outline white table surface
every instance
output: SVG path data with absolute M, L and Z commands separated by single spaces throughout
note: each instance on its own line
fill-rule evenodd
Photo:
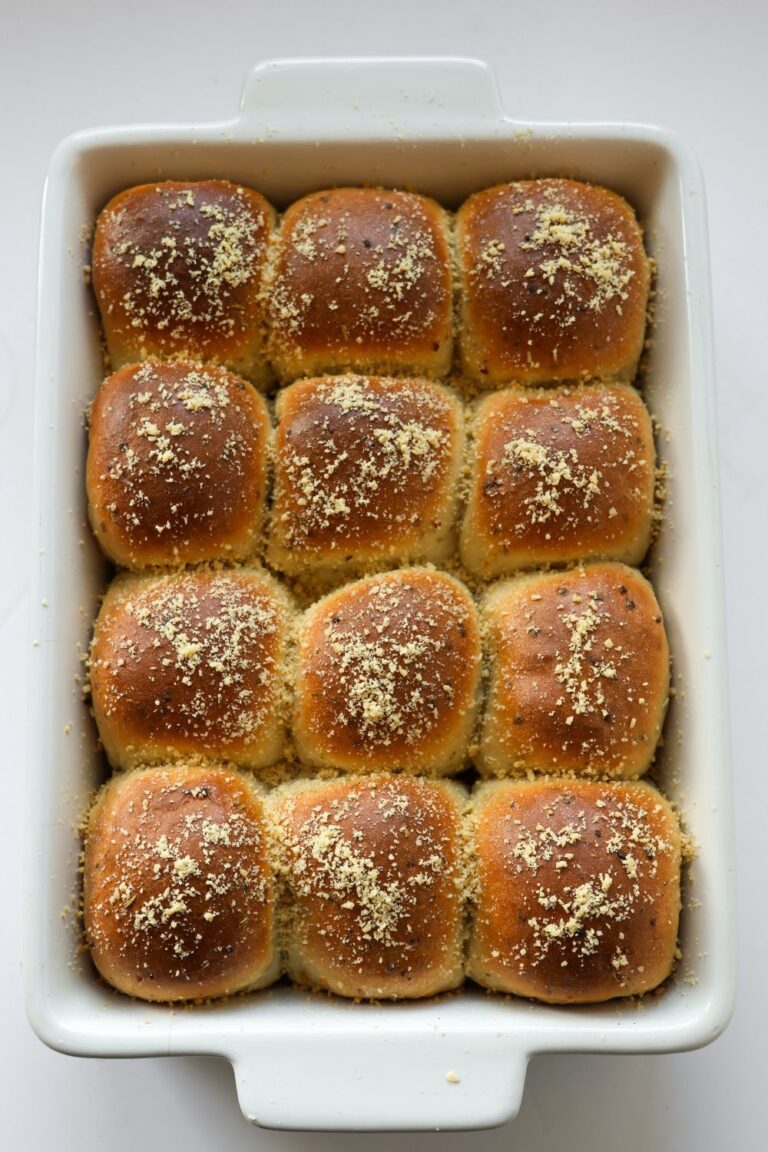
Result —
M 0 185 L 0 448 L 2 565 L 0 592 L 3 722 L 8 741 L 3 768 L 4 826 L 0 841 L 4 904 L 0 925 L 0 1149 L 154 1150 L 182 1145 L 185 1152 L 201 1149 L 463 1148 L 631 1152 L 638 1150 L 749 1150 L 765 1147 L 768 915 L 765 878 L 768 823 L 766 628 L 768 383 L 763 343 L 768 321 L 768 136 L 768 7 L 760 0 L 647 0 L 642 4 L 613 0 L 470 0 L 459 5 L 452 0 L 281 0 L 277 3 L 141 0 L 113 6 L 108 0 L 3 0 L 0 4 L 0 134 L 4 157 Z M 40 194 L 50 152 L 62 136 L 83 127 L 122 122 L 221 119 L 233 114 L 248 67 L 266 56 L 451 54 L 483 57 L 496 68 L 508 112 L 520 119 L 648 121 L 675 127 L 691 141 L 702 160 L 708 192 L 713 271 L 740 889 L 740 993 L 734 1020 L 723 1038 L 702 1052 L 664 1057 L 540 1057 L 531 1063 L 522 1113 L 504 1129 L 478 1134 L 384 1136 L 274 1134 L 249 1127 L 238 1110 L 231 1070 L 225 1062 L 201 1058 L 125 1061 L 74 1060 L 44 1049 L 26 1023 L 21 992 L 19 860 L 21 796 L 27 756 L 28 599 L 33 343 Z

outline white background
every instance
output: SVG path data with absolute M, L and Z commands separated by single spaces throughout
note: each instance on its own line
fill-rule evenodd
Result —
M 462 0 L 270 0 L 131 1 L 113 7 L 108 0 L 0 0 L 0 222 L 0 491 L 2 558 L 0 598 L 3 722 L 0 955 L 0 1147 L 8 1150 L 197 1149 L 321 1150 L 340 1149 L 560 1149 L 596 1152 L 751 1150 L 765 1147 L 768 919 L 768 786 L 766 702 L 768 378 L 764 340 L 768 325 L 768 6 L 760 0 L 633 0 Z M 531 1064 L 521 1116 L 501 1131 L 469 1135 L 383 1136 L 274 1134 L 253 1129 L 239 1115 L 231 1069 L 224 1062 L 201 1058 L 131 1061 L 74 1060 L 46 1050 L 27 1026 L 21 995 L 19 829 L 27 743 L 28 593 L 33 347 L 39 204 L 49 154 L 61 137 L 79 128 L 111 123 L 224 119 L 235 112 L 242 79 L 251 65 L 267 56 L 460 54 L 482 57 L 495 67 L 508 113 L 521 120 L 642 120 L 674 127 L 690 140 L 702 160 L 708 192 L 712 252 L 740 890 L 740 988 L 737 1012 L 725 1036 L 703 1052 L 665 1057 L 540 1057 Z

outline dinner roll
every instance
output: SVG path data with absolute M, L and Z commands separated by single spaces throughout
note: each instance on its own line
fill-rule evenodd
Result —
M 105 597 L 96 623 L 91 650 L 90 679 L 94 714 L 106 754 L 114 768 L 124 768 L 197 754 L 225 758 L 245 767 L 258 768 L 278 761 L 283 750 L 285 651 L 290 612 L 287 596 L 272 578 L 256 568 L 218 571 L 199 570 L 155 577 L 124 575 L 114 580 Z
M 464 441 L 462 405 L 446 387 L 423 380 L 343 376 L 301 381 L 280 392 L 277 403 L 276 479 L 268 558 L 274 567 L 293 574 L 311 571 L 352 569 L 382 561 L 444 560 L 455 547 L 454 521 Z
M 661 612 L 651 585 L 635 570 L 618 563 L 595 563 L 564 572 L 529 574 L 498 585 L 488 593 L 484 608 L 491 658 L 491 679 L 477 763 L 484 775 L 524 774 L 532 770 L 554 773 L 604 774 L 621 778 L 639 777 L 650 766 L 661 731 L 669 692 L 669 651 Z
M 270 984 L 278 974 L 278 956 L 274 943 L 274 900 L 272 871 L 262 799 L 252 783 L 238 772 L 210 766 L 185 764 L 140 770 L 113 779 L 102 789 L 88 817 L 85 837 L 83 906 L 86 936 L 94 963 L 105 980 L 121 991 L 146 1000 L 169 1001 L 217 997 Z
M 477 788 L 474 798 L 474 842 L 478 872 L 469 964 L 469 976 L 487 988 L 554 1003 L 586 1003 L 645 993 L 669 977 L 675 958 L 680 902 L 681 835 L 677 819 L 667 801 L 648 783 L 602 783 L 580 780 L 561 782 L 545 780 L 490 783 Z
M 427 996 L 459 986 L 463 978 L 464 908 L 464 864 L 462 814 L 466 804 L 466 792 L 455 784 L 400 777 L 368 777 L 364 780 L 302 781 L 282 789 L 276 807 L 278 854 L 285 887 L 287 969 L 292 978 L 302 984 L 354 998 L 411 998 Z
M 462 299 L 460 347 L 463 370 L 474 380 L 488 387 L 512 380 L 524 384 L 598 377 L 632 379 L 643 347 L 650 269 L 641 231 L 632 208 L 617 194 L 602 187 L 564 179 L 537 179 L 501 185 L 473 194 L 457 214 L 457 239 Z
M 340 188 L 311 194 L 290 206 L 283 217 L 272 271 L 270 351 L 271 364 L 282 381 L 340 370 L 435 376 L 448 373 L 452 356 L 452 282 L 448 241 L 447 214 L 435 201 L 414 193 L 368 188 Z
M 258 383 L 265 383 L 270 379 L 264 351 L 265 323 L 262 286 L 269 237 L 275 225 L 275 212 L 260 193 L 219 179 L 194 182 L 169 181 L 126 189 L 109 201 L 97 220 L 92 251 L 92 279 L 113 369 L 151 357 L 181 357 L 218 362 Z
M 540 565 L 598 557 L 636 564 L 642 560 L 650 544 L 654 507 L 655 455 L 650 417 L 638 393 L 628 384 L 598 384 L 566 389 L 503 391 L 487 396 L 478 406 L 473 429 L 473 460 L 466 512 L 461 532 L 461 558 L 468 569 L 485 578 Z
M 366 578 L 335 591 L 308 609 L 300 625 L 293 736 L 299 757 L 306 765 L 356 771 L 402 770 L 416 772 L 446 774 L 463 768 L 477 710 L 481 657 L 477 611 L 465 586 L 443 572 L 413 567 Z
M 139 364 L 122 369 L 104 381 L 92 405 L 89 432 L 89 449 L 86 474 L 90 521 L 102 549 L 115 564 L 130 568 L 188 563 L 220 558 L 241 558 L 252 552 L 258 540 L 266 492 L 270 426 L 266 403 L 252 386 L 222 368 L 176 361 Z

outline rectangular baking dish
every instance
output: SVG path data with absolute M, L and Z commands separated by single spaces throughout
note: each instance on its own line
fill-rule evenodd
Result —
M 549 1052 L 669 1052 L 701 1046 L 720 1034 L 730 1017 L 735 989 L 734 890 L 712 345 L 704 197 L 698 166 L 686 146 L 667 131 L 636 125 L 523 124 L 504 117 L 493 77 L 483 63 L 457 59 L 275 61 L 259 65 L 246 80 L 239 117 L 221 124 L 126 127 L 80 133 L 64 141 L 53 156 L 45 191 L 40 264 L 36 380 L 36 536 L 33 588 L 32 760 L 28 770 L 25 973 L 28 1015 L 41 1040 L 66 1053 L 96 1056 L 214 1054 L 232 1061 L 242 1112 L 261 1126 L 319 1130 L 470 1129 L 500 1125 L 520 1107 L 527 1062 L 535 1054 Z M 78 890 L 78 819 L 104 771 L 78 680 L 106 570 L 87 527 L 83 473 L 86 443 L 82 416 L 103 375 L 97 322 L 83 274 L 87 232 L 100 208 L 119 189 L 150 180 L 222 177 L 256 187 L 280 207 L 310 190 L 347 183 L 409 187 L 456 207 L 470 192 L 511 178 L 563 174 L 608 185 L 627 197 L 640 213 L 658 269 L 659 306 L 645 394 L 659 425 L 659 447 L 669 469 L 666 517 L 652 566 L 674 653 L 674 689 L 663 752 L 663 786 L 679 802 L 699 851 L 686 886 L 679 970 L 663 995 L 634 1004 L 565 1009 L 488 996 L 473 988 L 425 1002 L 378 1005 L 351 1004 L 283 987 L 211 1007 L 172 1010 L 113 995 L 97 981 L 87 957 L 77 955 L 78 926 L 71 909 Z

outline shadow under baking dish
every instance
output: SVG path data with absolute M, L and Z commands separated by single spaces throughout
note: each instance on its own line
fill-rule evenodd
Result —
M 33 759 L 28 772 L 25 969 L 28 1013 L 36 1032 L 54 1048 L 82 1055 L 212 1054 L 232 1060 L 243 1112 L 262 1126 L 366 1130 L 488 1127 L 509 1119 L 519 1108 L 528 1057 L 545 1051 L 664 1052 L 702 1045 L 721 1032 L 731 1013 L 735 975 L 725 672 L 706 230 L 700 178 L 695 162 L 680 141 L 657 129 L 623 126 L 523 125 L 504 119 L 489 72 L 474 61 L 286 62 L 258 67 L 247 81 L 241 115 L 229 124 L 114 129 L 82 134 L 65 142 L 54 156 L 46 188 L 41 256 L 36 383 L 37 535 L 33 584 Z M 103 369 L 95 308 L 82 273 L 89 230 L 100 208 L 118 190 L 144 181 L 222 177 L 256 187 L 279 207 L 312 189 L 347 183 L 398 186 L 421 191 L 454 208 L 473 190 L 531 175 L 564 175 L 608 185 L 636 206 L 658 267 L 659 309 L 643 394 L 660 426 L 659 451 L 670 467 L 665 522 L 653 556 L 653 577 L 669 631 L 676 694 L 668 717 L 658 776 L 667 794 L 679 801 L 699 853 L 689 875 L 682 926 L 682 963 L 664 995 L 593 1007 L 559 1008 L 488 995 L 472 987 L 432 1000 L 392 1004 L 354 1004 L 284 986 L 195 1009 L 142 1004 L 106 990 L 78 951 L 79 930 L 74 918 L 63 915 L 78 889 L 77 824 L 104 772 L 94 732 L 81 699 L 81 662 L 107 573 L 87 524 L 84 484 L 85 438 L 83 414 L 101 379 Z

